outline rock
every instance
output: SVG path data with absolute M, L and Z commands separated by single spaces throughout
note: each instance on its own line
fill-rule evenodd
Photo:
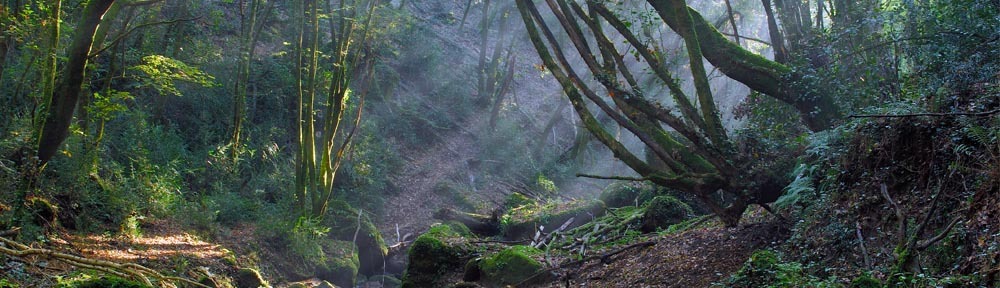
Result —
M 478 262 L 482 277 L 481 282 L 494 286 L 502 286 L 518 284 L 530 278 L 542 270 L 542 264 L 530 257 L 539 254 L 543 252 L 535 248 L 528 246 L 517 245 L 503 250 L 495 254 L 483 258 Z
M 473 259 L 466 263 L 465 270 L 463 276 L 463 281 L 473 282 L 481 279 L 482 272 L 480 268 L 480 259 Z
M 248 288 L 267 287 L 271 286 L 263 278 L 260 273 L 256 269 L 250 268 L 242 268 L 238 270 L 235 280 L 236 287 L 241 288 Z
M 435 287 L 440 276 L 446 272 L 461 267 L 465 249 L 449 243 L 449 239 L 462 238 L 447 225 L 438 225 L 433 227 L 414 241 L 409 250 L 409 262 L 402 280 L 402 287 Z
M 328 281 L 342 287 L 353 287 L 356 281 L 358 274 L 359 260 L 353 243 L 345 241 L 331 241 L 323 244 L 323 249 L 325 256 L 325 262 L 321 265 L 316 266 L 315 276 L 322 280 Z
M 383 274 L 382 268 L 388 251 L 388 247 L 371 219 L 365 215 L 361 216 L 359 221 L 359 211 L 342 200 L 331 200 L 327 217 L 324 217 L 324 224 L 331 228 L 329 235 L 332 239 L 353 242 L 357 245 L 357 253 L 360 264 L 358 268 L 359 274 L 368 275 Z
M 683 221 L 689 217 L 692 213 L 690 206 L 671 196 L 656 196 L 648 204 L 644 215 L 641 220 L 642 225 L 640 230 L 646 233 L 654 232 L 659 229 L 663 229 Z

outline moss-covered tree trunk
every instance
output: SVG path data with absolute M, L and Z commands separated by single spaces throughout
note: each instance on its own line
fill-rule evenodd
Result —
M 796 86 L 808 83 L 797 83 L 802 77 L 786 66 L 774 61 L 769 60 L 744 49 L 735 43 L 730 41 L 718 31 L 694 9 L 687 7 L 687 11 L 691 18 L 697 41 L 705 58 L 727 76 L 744 84 L 753 90 L 766 94 L 796 107 L 807 126 L 814 131 L 824 130 L 832 126 L 842 115 L 834 102 L 833 95 L 822 93 L 822 89 L 813 89 L 819 87 L 802 87 Z M 682 22 L 684 11 L 670 1 L 647 0 L 669 27 L 678 32 L 684 29 Z
M 60 80 L 52 94 L 40 135 L 37 154 L 40 161 L 44 164 L 53 157 L 61 144 L 67 138 L 74 111 L 81 91 L 86 67 L 96 31 L 101 22 L 103 17 L 115 0 L 92 0 L 88 3 L 78 24 L 71 44 L 68 50 L 68 60 L 64 67 Z

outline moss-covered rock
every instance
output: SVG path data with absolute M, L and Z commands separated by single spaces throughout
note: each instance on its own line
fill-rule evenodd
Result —
M 357 279 L 360 263 L 358 255 L 352 242 L 342 241 L 331 241 L 322 244 L 325 256 L 324 263 L 316 267 L 315 276 L 322 280 L 328 281 L 340 287 L 353 287 Z
M 465 225 L 457 221 L 451 220 L 453 221 L 447 221 L 442 224 L 449 226 L 450 229 L 454 232 L 460 236 L 465 237 L 469 237 L 473 236 L 473 232 Z
M 645 208 L 645 213 L 642 218 L 642 223 L 641 230 L 647 233 L 666 228 L 671 225 L 679 223 L 685 220 L 692 214 L 692 210 L 689 205 L 671 196 L 657 196 L 652 199 Z
M 402 280 L 402 287 L 434 287 L 441 275 L 448 271 L 460 268 L 464 261 L 464 248 L 451 244 L 456 239 L 462 237 L 448 225 L 436 225 L 427 232 L 419 236 L 412 244 L 409 250 L 409 261 Z
M 478 262 L 482 277 L 481 282 L 494 286 L 514 285 L 526 280 L 542 270 L 542 264 L 530 257 L 542 253 L 538 249 L 528 246 L 517 245 L 503 250 L 497 253 L 483 258 Z
M 657 186 L 647 182 L 622 181 L 616 182 L 609 185 L 604 189 L 599 197 L 609 208 L 616 208 L 628 206 L 634 206 L 641 205 L 659 194 Z
M 505 214 L 502 220 L 505 238 L 515 240 L 527 239 L 533 236 L 536 230 L 541 226 L 545 226 L 547 231 L 552 231 L 568 221 L 574 219 L 565 229 L 571 229 L 580 226 L 605 213 L 606 207 L 601 200 L 578 200 L 569 202 L 553 203 L 542 206 L 532 205 L 523 206 L 512 210 Z
M 329 235 L 333 240 L 352 241 L 357 245 L 357 252 L 360 263 L 358 271 L 360 274 L 367 275 L 381 274 L 385 257 L 388 252 L 388 247 L 374 223 L 367 215 L 362 215 L 359 222 L 359 211 L 342 200 L 331 200 L 327 216 L 323 220 L 324 225 L 331 228 Z
M 261 275 L 258 270 L 251 268 L 242 268 L 237 271 L 235 279 L 235 283 L 237 287 L 242 288 L 250 288 L 265 287 L 269 287 L 269 284 L 265 281 Z

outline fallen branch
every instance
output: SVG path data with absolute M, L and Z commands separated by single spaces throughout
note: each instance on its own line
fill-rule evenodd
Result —
M 580 174 L 576 174 L 577 178 L 578 177 L 609 180 L 613 180 L 636 181 L 647 181 L 650 179 L 647 177 L 637 177 L 615 176 L 605 176 L 585 174 Z
M 577 266 L 590 261 L 600 259 L 602 264 L 608 264 L 612 262 L 611 257 L 634 248 L 643 248 L 653 246 L 658 243 L 655 241 L 647 241 L 632 244 L 608 253 L 590 256 L 582 259 L 564 263 L 558 266 L 549 268 L 539 272 L 519 283 L 514 287 L 521 287 L 525 284 L 542 275 L 548 274 L 556 270 L 565 269 L 573 266 Z
M 968 112 L 946 113 L 924 113 L 902 114 L 894 115 L 882 114 L 860 115 L 850 115 L 849 118 L 894 118 L 917 117 L 925 116 L 942 117 L 967 116 L 978 117 L 983 117 L 990 116 L 994 114 L 1000 113 L 1000 109 L 994 109 L 994 110 L 982 112 Z
M 154 286 L 149 278 L 160 280 L 161 284 L 175 282 L 183 282 L 198 287 L 210 287 L 189 279 L 178 277 L 166 276 L 149 268 L 133 263 L 119 263 L 82 257 L 63 253 L 54 250 L 37 248 L 32 248 L 28 246 L 1 236 L 0 241 L 4 245 L 0 245 L 0 253 L 13 257 L 24 258 L 30 256 L 36 255 L 61 261 L 73 266 L 81 268 L 91 269 L 142 282 L 144 284 L 150 286 Z

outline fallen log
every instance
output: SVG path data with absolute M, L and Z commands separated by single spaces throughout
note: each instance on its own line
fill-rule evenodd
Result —
M 455 221 L 460 223 L 469 228 L 471 232 L 481 236 L 494 236 L 499 235 L 501 230 L 500 227 L 499 217 L 496 215 L 485 215 L 459 211 L 449 208 L 442 208 L 432 215 L 436 219 L 444 221 Z

